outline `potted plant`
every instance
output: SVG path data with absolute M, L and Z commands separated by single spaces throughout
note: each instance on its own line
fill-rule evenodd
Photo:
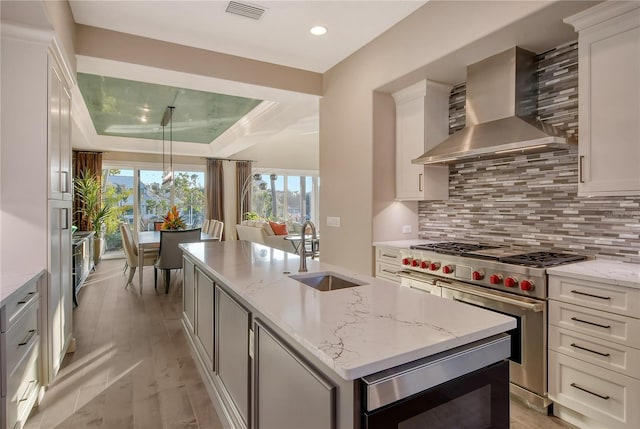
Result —
M 186 228 L 186 225 L 176 206 L 174 204 L 164 217 L 164 221 L 162 225 L 162 230 L 182 230 Z
M 82 222 L 79 228 L 90 231 L 94 231 L 94 263 L 98 265 L 102 252 L 104 228 L 106 221 L 112 216 L 113 212 L 112 207 L 108 204 L 103 203 L 102 196 L 100 178 L 88 170 L 83 170 L 78 178 L 74 178 L 74 186 L 75 196 L 78 200 L 78 210 L 82 215 Z

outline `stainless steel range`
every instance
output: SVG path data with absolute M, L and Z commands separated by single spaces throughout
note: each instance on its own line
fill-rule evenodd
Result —
M 547 281 L 546 268 L 562 264 L 584 260 L 584 256 L 574 254 L 532 251 L 526 249 L 495 246 L 471 243 L 446 242 L 420 245 L 401 251 L 402 270 L 398 274 L 402 279 L 402 285 L 418 289 L 446 298 L 456 300 L 512 316 L 518 321 L 516 329 L 512 330 L 510 369 L 511 392 L 537 408 L 545 408 L 551 403 L 547 396 Z

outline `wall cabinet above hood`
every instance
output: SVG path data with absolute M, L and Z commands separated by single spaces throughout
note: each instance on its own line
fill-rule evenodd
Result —
M 448 136 L 448 123 L 449 97 L 451 86 L 427 80 L 423 80 L 411 86 L 392 94 L 396 105 L 396 201 L 444 200 L 448 198 L 448 179 L 449 171 L 448 166 L 426 166 L 413 164 L 412 160 L 427 150 L 438 144 Z

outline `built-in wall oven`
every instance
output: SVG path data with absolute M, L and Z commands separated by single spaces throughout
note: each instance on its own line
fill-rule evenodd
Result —
M 551 403 L 547 396 L 547 280 L 545 267 L 586 259 L 579 255 L 544 252 L 528 252 L 524 250 L 466 243 L 436 243 L 401 252 L 403 270 L 398 273 L 402 285 L 513 317 L 517 320 L 517 327 L 508 333 L 511 337 L 510 370 L 511 393 L 515 394 L 534 407 L 545 408 Z

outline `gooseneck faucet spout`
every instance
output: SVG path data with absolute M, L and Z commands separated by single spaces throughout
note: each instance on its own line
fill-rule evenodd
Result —
M 299 249 L 300 263 L 299 268 L 299 272 L 307 272 L 306 259 L 306 239 L 305 234 L 307 226 L 311 227 L 312 235 L 311 242 L 312 254 L 313 256 L 313 244 L 317 238 L 315 225 L 311 221 L 307 221 L 302 225 L 301 236 L 301 241 Z

